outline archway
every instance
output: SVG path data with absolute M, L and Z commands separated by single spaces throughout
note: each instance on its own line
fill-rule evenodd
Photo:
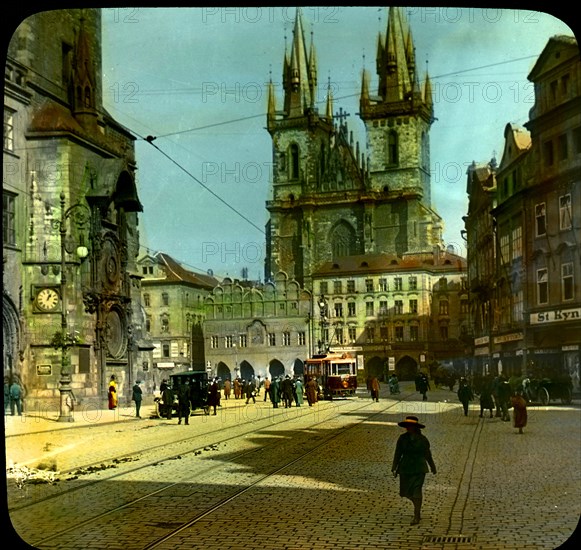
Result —
M 377 356 L 376 356 L 367 361 L 366 365 L 367 369 L 367 377 L 375 377 L 379 380 L 384 380 L 385 370 L 385 365 L 384 360 Z
M 414 380 L 418 372 L 418 364 L 412 357 L 408 356 L 404 356 L 397 362 L 396 367 L 396 374 L 400 380 Z
M 297 358 L 295 358 L 293 366 L 294 376 L 303 378 L 304 374 L 304 365 L 303 361 Z
M 284 376 L 285 372 L 284 365 L 277 359 L 272 359 L 269 364 L 269 372 L 271 380 L 277 377 Z
M 218 364 L 216 373 L 217 377 L 223 380 L 230 379 L 232 378 L 232 375 L 230 369 L 224 362 L 220 361 Z
M 255 372 L 253 367 L 248 361 L 244 360 L 240 363 L 240 377 L 245 380 L 250 380 L 255 376 Z

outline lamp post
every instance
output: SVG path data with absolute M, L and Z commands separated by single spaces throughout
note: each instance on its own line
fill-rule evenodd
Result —
M 66 271 L 66 260 L 65 256 L 67 252 L 66 243 L 66 221 L 75 213 L 75 222 L 79 228 L 83 228 L 90 218 L 90 212 L 89 207 L 80 203 L 76 203 L 65 210 L 65 195 L 62 191 L 60 195 L 61 213 L 61 218 L 58 222 L 60 233 L 61 275 L 60 286 L 62 311 L 61 316 L 61 336 L 62 334 L 60 385 L 60 406 L 58 422 L 71 422 L 75 420 L 72 415 L 73 401 L 74 397 L 71 389 L 70 356 L 69 349 L 75 342 L 74 335 L 70 336 L 68 331 L 66 286 L 67 282 Z M 81 244 L 76 249 L 77 256 L 83 261 L 88 255 L 88 248 Z
M 239 378 L 239 371 L 237 353 L 237 347 L 236 343 L 233 343 L 232 346 L 234 348 L 235 358 L 235 374 L 236 378 Z

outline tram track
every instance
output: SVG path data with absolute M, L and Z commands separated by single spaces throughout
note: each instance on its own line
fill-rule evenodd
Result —
M 396 401 L 356 422 L 350 422 L 345 426 L 325 435 L 322 440 L 312 436 L 318 428 L 343 416 L 344 411 L 340 410 L 331 417 L 327 417 L 318 422 L 309 424 L 306 435 L 285 450 L 292 458 L 283 460 L 275 466 L 237 487 L 235 491 L 222 495 L 204 508 L 196 512 L 189 518 L 149 543 L 145 548 L 155 548 L 174 537 L 184 530 L 217 511 L 226 504 L 231 502 L 255 487 L 328 445 L 333 441 L 370 420 L 391 410 L 399 405 L 401 401 Z M 232 441 L 239 440 L 246 435 L 256 435 L 295 420 L 297 418 L 287 418 L 273 425 L 270 418 L 268 424 L 257 428 L 254 423 L 249 430 L 218 439 L 184 453 L 167 454 L 162 458 L 157 458 L 139 466 L 129 467 L 123 471 L 95 479 L 46 498 L 11 510 L 17 516 L 19 511 L 30 511 L 36 506 L 50 504 L 58 507 L 58 501 L 60 497 L 71 499 L 71 492 L 83 494 L 101 483 L 119 481 L 168 461 L 178 458 L 194 458 L 200 449 L 212 445 L 222 448 Z M 187 475 L 169 483 L 164 483 L 156 488 L 127 501 L 103 511 L 81 521 L 76 521 L 65 529 L 60 529 L 50 535 L 33 541 L 34 545 L 39 548 L 65 536 L 99 523 L 151 500 L 180 485 L 198 482 L 206 476 L 210 476 L 225 465 L 220 462 L 200 469 L 195 469 Z M 237 464 L 244 459 L 254 459 L 261 453 L 270 457 L 280 442 L 275 440 L 267 444 L 262 444 L 257 448 L 249 449 L 229 456 L 230 461 Z M 361 406 L 351 409 L 348 414 L 356 415 L 363 410 L 370 408 L 367 399 Z M 220 454 L 215 454 L 211 457 L 219 459 Z

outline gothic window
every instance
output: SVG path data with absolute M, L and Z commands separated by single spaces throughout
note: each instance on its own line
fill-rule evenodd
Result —
M 388 133 L 387 140 L 387 159 L 389 165 L 398 165 L 398 138 L 396 131 L 392 130 Z
M 143 295 L 144 305 L 146 307 L 150 307 L 150 296 L 148 293 L 144 293 Z
M 3 193 L 3 245 L 16 245 L 16 234 L 15 211 L 15 196 L 8 193 Z
M 4 149 L 8 151 L 14 151 L 14 112 L 5 109 L 4 114 Z
M 292 144 L 290 147 L 290 179 L 299 179 L 299 150 L 298 145 Z
M 339 222 L 332 231 L 330 241 L 331 242 L 333 258 L 343 257 L 355 254 L 356 250 L 355 241 L 355 232 L 351 226 L 351 225 L 345 222 Z
M 548 303 L 548 272 L 547 268 L 537 269 L 537 303 L 540 305 Z

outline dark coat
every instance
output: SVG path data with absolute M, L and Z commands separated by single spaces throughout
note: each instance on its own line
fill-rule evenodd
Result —
M 397 442 L 392 465 L 392 471 L 402 474 L 411 474 L 426 473 L 431 469 L 435 474 L 436 468 L 431 452 L 429 440 L 420 432 L 416 433 L 406 432 L 399 436 Z
M 136 402 L 141 402 L 142 400 L 142 391 L 141 387 L 137 384 L 135 384 L 132 389 L 132 400 Z

